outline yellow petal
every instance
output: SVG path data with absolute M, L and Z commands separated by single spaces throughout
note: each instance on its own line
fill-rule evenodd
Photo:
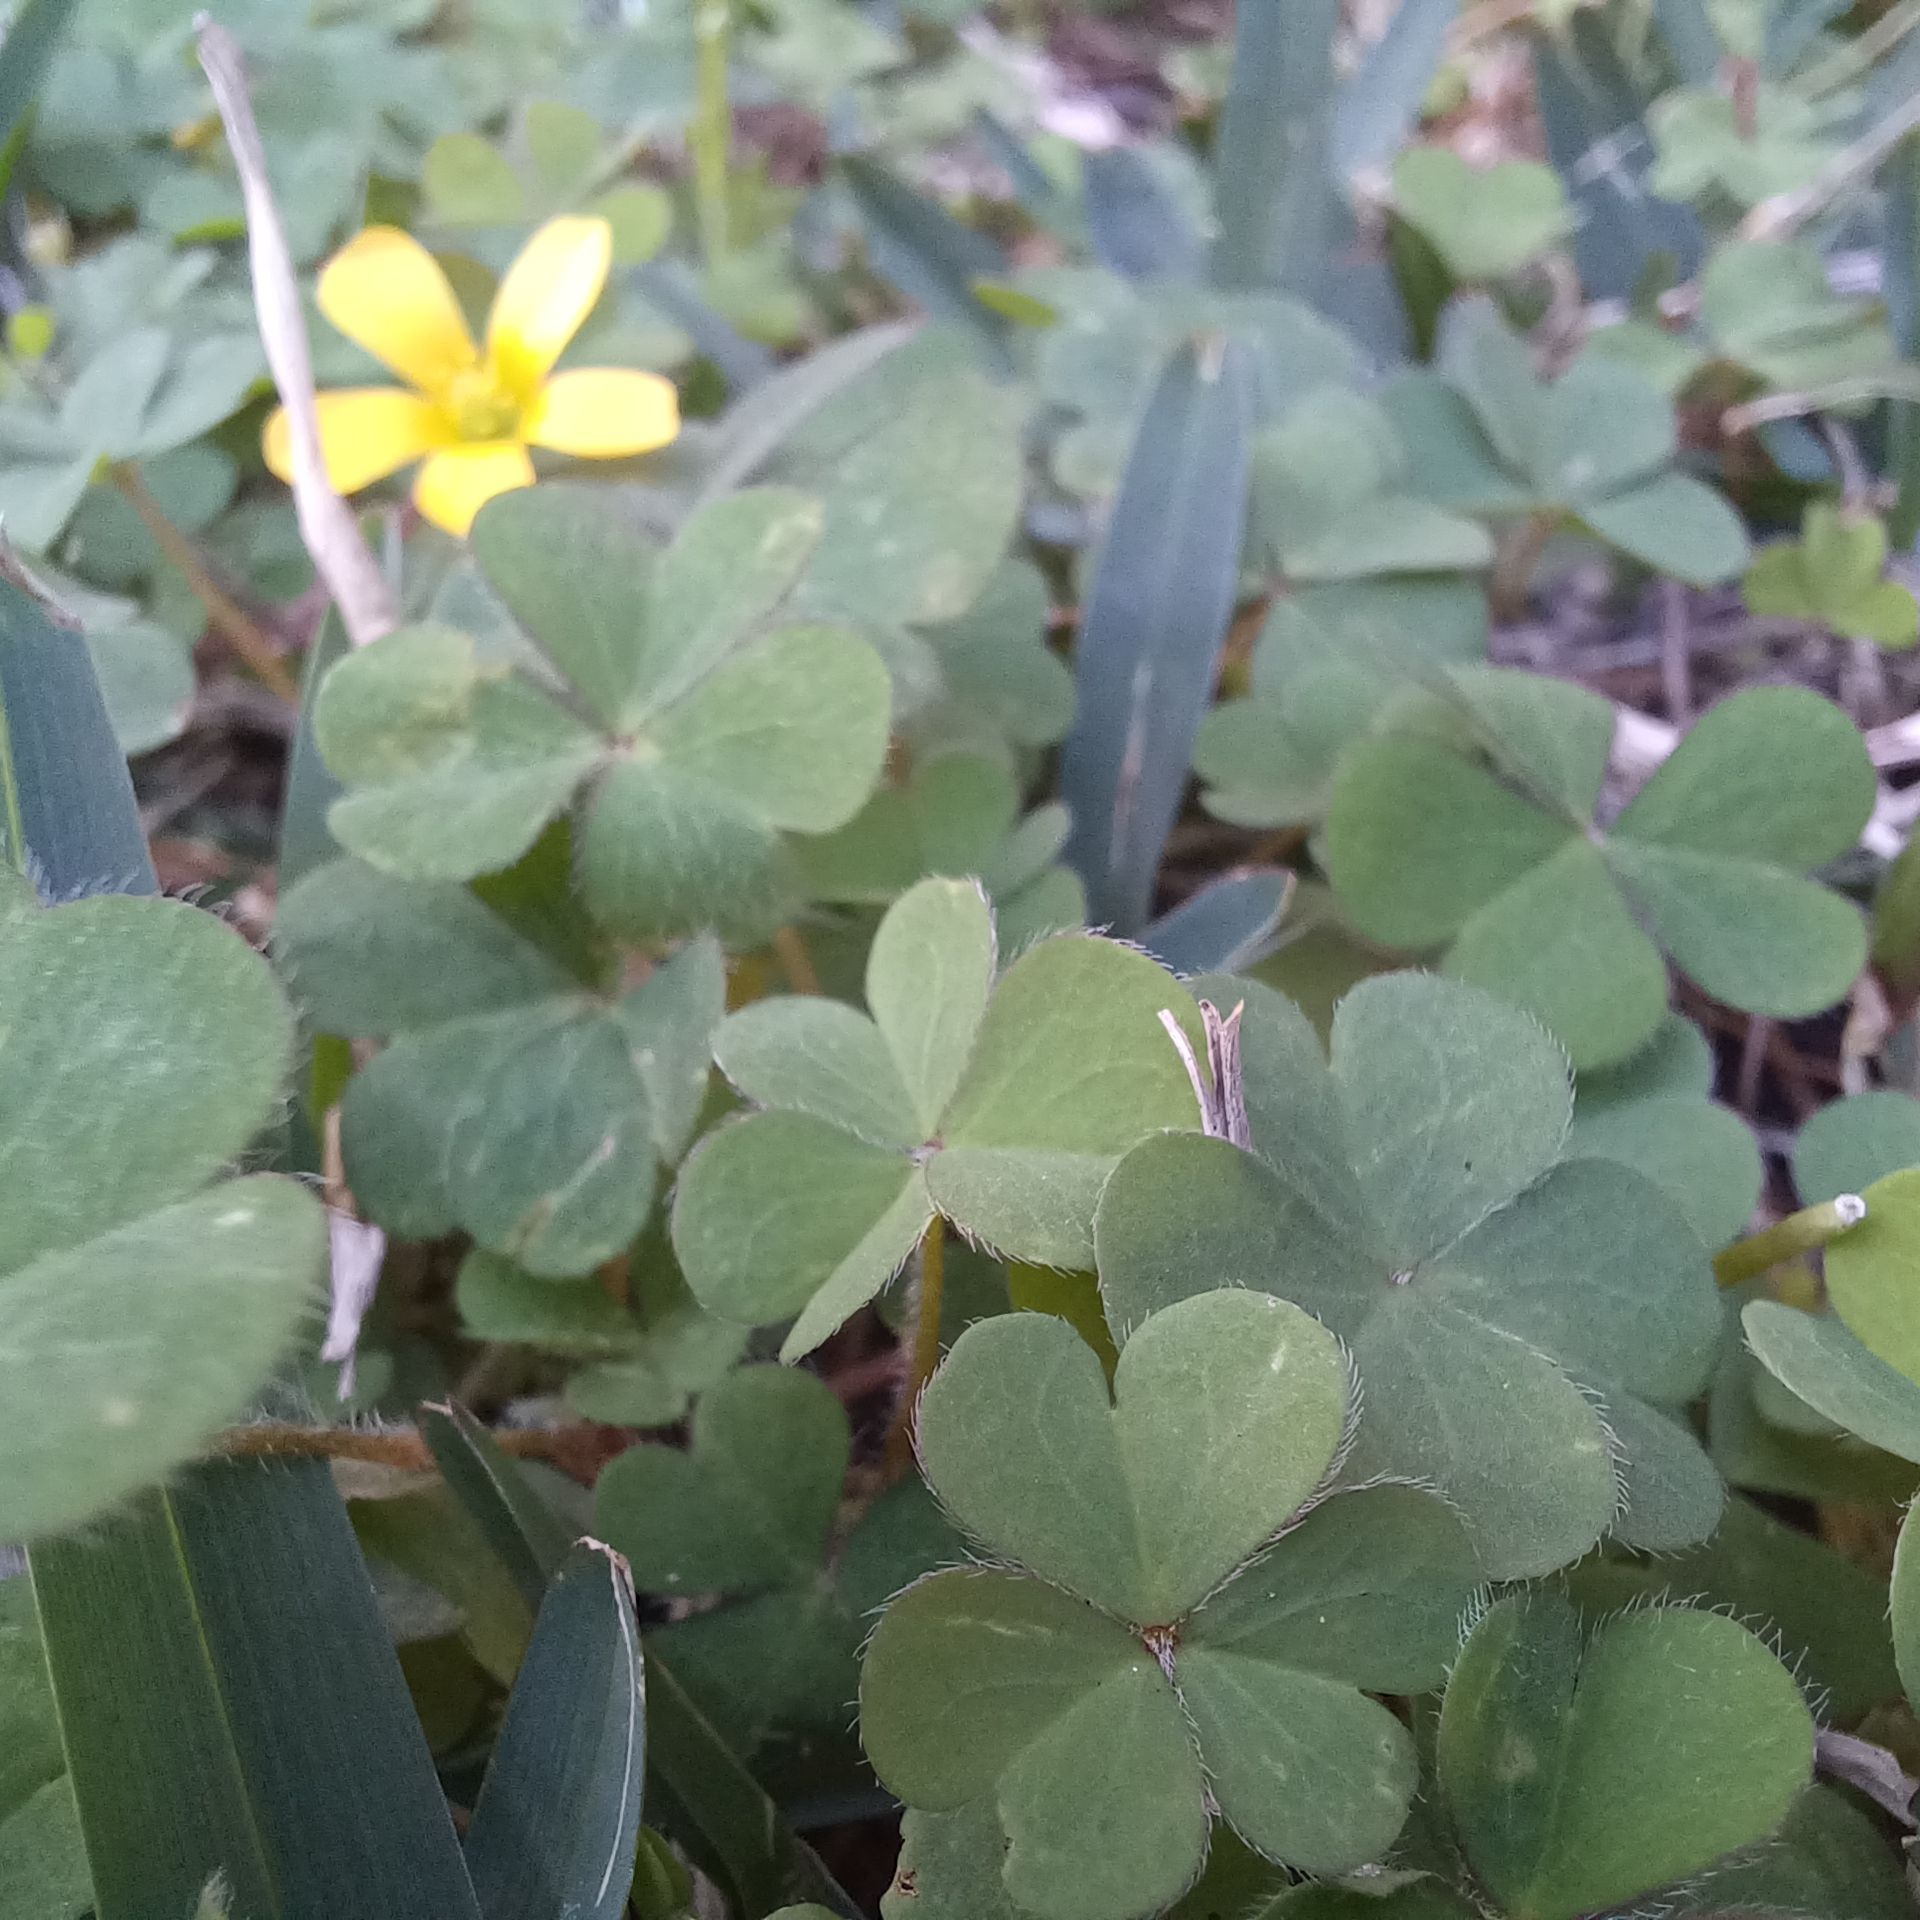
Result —
M 452 439 L 449 428 L 439 409 L 416 393 L 396 388 L 331 390 L 316 396 L 319 429 L 328 476 L 339 493 L 352 494 L 414 461 Z M 277 409 L 265 424 L 261 442 L 268 469 L 285 482 L 293 478 L 290 423 L 284 409 Z
M 457 374 L 478 364 L 479 354 L 451 286 L 434 258 L 412 236 L 390 226 L 364 229 L 329 261 L 319 276 L 316 300 L 332 324 L 411 385 L 431 395 L 440 396 Z
M 560 372 L 545 382 L 527 415 L 524 432 L 535 445 L 584 458 L 615 458 L 648 452 L 671 442 L 679 431 L 678 395 L 672 383 L 657 374 L 626 369 L 582 369 Z
M 566 216 L 549 221 L 533 235 L 501 280 L 489 317 L 488 355 L 506 384 L 528 402 L 601 297 L 610 269 L 612 242 L 610 223 L 598 217 Z
M 480 508 L 495 495 L 533 484 L 535 473 L 525 446 L 511 441 L 455 444 L 431 455 L 422 466 L 414 487 L 414 501 L 425 518 L 451 533 L 464 538 Z

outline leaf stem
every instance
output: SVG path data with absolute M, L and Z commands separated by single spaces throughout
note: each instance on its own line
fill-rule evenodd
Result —
M 908 1374 L 903 1382 L 886 1445 L 885 1458 L 890 1477 L 905 1473 L 912 1460 L 912 1423 L 921 1394 L 939 1363 L 944 1283 L 945 1221 L 937 1212 L 927 1227 L 920 1244 L 915 1316 Z
M 1502 540 L 1488 584 L 1489 600 L 1497 619 L 1517 619 L 1524 614 L 1529 583 L 1534 570 L 1554 530 L 1558 516 L 1538 510 L 1528 515 Z
M 1763 1230 L 1732 1243 L 1714 1257 L 1715 1280 L 1722 1289 L 1741 1285 L 1796 1257 L 1821 1249 L 1858 1225 L 1867 1217 L 1867 1205 L 1858 1195 L 1842 1194 L 1827 1202 L 1799 1210 Z
M 728 70 L 731 34 L 731 0 L 694 0 L 692 26 L 696 55 L 696 106 L 689 137 L 694 176 L 696 222 L 704 261 L 710 271 L 727 252 L 729 244 L 728 164 L 731 139 L 731 113 Z
M 804 995 L 819 995 L 823 989 L 804 936 L 796 925 L 783 925 L 775 934 L 772 945 L 792 992 Z
M 228 1458 L 313 1458 L 373 1463 L 408 1471 L 435 1472 L 434 1456 L 415 1427 L 357 1428 L 338 1426 L 306 1426 L 289 1422 L 262 1422 L 225 1429 L 210 1442 L 208 1451 Z M 504 1452 L 515 1457 L 548 1460 L 567 1458 L 579 1430 L 490 1428 L 488 1433 Z
M 299 688 L 270 637 L 213 576 L 193 542 L 162 508 L 131 461 L 115 461 L 108 468 L 113 485 L 129 503 L 167 560 L 180 572 L 218 630 L 263 683 L 289 702 L 298 702 Z

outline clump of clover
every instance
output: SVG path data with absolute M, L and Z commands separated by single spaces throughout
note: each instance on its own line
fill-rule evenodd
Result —
M 1280 996 L 1251 982 L 1198 982 L 1217 999 L 1246 998 L 1241 1034 L 1251 1150 L 1194 1132 L 1157 1133 L 1127 1154 L 1102 1193 L 1095 1228 L 1100 1288 L 1116 1334 L 1183 1298 L 1231 1284 L 1286 1298 L 1311 1311 L 1349 1345 L 1369 1400 L 1348 1477 L 1388 1474 L 1431 1482 L 1458 1506 L 1489 1574 L 1502 1580 L 1546 1573 L 1580 1556 L 1607 1533 L 1648 1548 L 1678 1547 L 1710 1534 L 1722 1507 L 1721 1480 L 1675 1410 L 1704 1388 L 1722 1323 L 1707 1252 L 1676 1202 L 1644 1175 L 1611 1158 L 1566 1155 L 1572 1099 L 1565 1053 L 1532 1018 L 1471 987 L 1428 976 L 1396 973 L 1365 982 L 1339 1003 L 1328 1062 L 1303 1014 Z
M 925 1392 L 916 1426 L 923 1471 L 948 1512 L 997 1564 L 935 1573 L 894 1600 L 873 1636 L 861 1685 L 861 1735 L 879 1776 L 916 1810 L 958 1809 L 989 1800 L 1006 1839 L 1002 1879 L 1010 1902 L 1044 1920 L 1125 1920 L 1160 1912 L 1196 1879 L 1206 1855 L 1212 1806 L 1260 1854 L 1314 1873 L 1341 1873 L 1382 1855 L 1404 1823 L 1418 1773 L 1408 1730 L 1366 1692 L 1414 1692 L 1434 1685 L 1457 1643 L 1457 1617 L 1480 1575 L 1463 1530 L 1442 1500 L 1404 1485 L 1381 1485 L 1319 1499 L 1348 1441 L 1356 1391 L 1340 1342 L 1298 1307 L 1251 1291 L 1214 1291 L 1177 1303 L 1138 1326 L 1119 1356 L 1111 1396 L 1099 1357 L 1066 1323 L 1039 1313 L 998 1316 L 967 1329 Z

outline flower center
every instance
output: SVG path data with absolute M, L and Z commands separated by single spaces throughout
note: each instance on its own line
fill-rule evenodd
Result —
M 469 441 L 493 441 L 513 436 L 520 418 L 520 405 L 489 366 L 467 368 L 454 376 L 447 391 L 445 405 L 459 438 Z

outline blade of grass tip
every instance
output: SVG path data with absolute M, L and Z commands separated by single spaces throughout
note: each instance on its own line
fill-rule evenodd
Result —
M 104 891 L 150 893 L 158 890 L 126 761 L 113 732 L 80 629 L 0 540 L 0 824 L 4 824 L 6 861 L 32 876 L 46 897 L 57 900 Z
M 1594 298 L 1629 298 L 1650 264 L 1665 254 L 1678 278 L 1693 275 L 1706 247 L 1704 233 L 1691 208 L 1652 196 L 1645 184 L 1654 150 L 1642 114 L 1638 88 L 1616 52 L 1606 24 L 1582 12 L 1573 16 L 1566 35 L 1539 36 L 1535 53 L 1536 90 L 1550 161 L 1568 185 L 1581 219 L 1571 238 L 1582 284 Z
M 1342 180 L 1358 171 L 1386 166 L 1397 154 L 1414 127 L 1445 52 L 1460 0 L 1401 0 L 1391 19 L 1337 99 L 1331 142 L 1332 165 Z
M 619 1920 L 631 1890 L 644 1784 L 646 1733 L 645 1675 L 631 1577 L 621 1557 L 597 1541 L 584 1540 L 574 1547 L 549 1586 L 512 1690 L 466 1837 L 465 1856 L 484 1920 L 518 1920 L 537 1915 L 568 1915 L 580 1920 Z
M 450 1491 L 468 1511 L 532 1608 L 539 1609 L 550 1579 L 572 1550 L 573 1534 L 479 1421 L 461 1406 L 449 1404 L 422 1407 L 420 1430 Z
M 993 371 L 1006 372 L 1012 368 L 1008 323 L 979 300 L 973 291 L 976 281 L 1003 279 L 1009 267 L 1001 247 L 881 166 L 858 156 L 846 156 L 839 165 L 863 220 L 873 270 L 934 316 L 965 325 L 980 345 Z
M 217 1462 L 194 1468 L 175 1488 L 150 1492 L 82 1537 L 35 1545 L 29 1563 L 100 1920 L 140 1920 L 190 1912 L 211 1874 L 226 1873 L 236 1911 L 252 1920 L 338 1920 L 346 1914 L 432 1914 L 436 1920 L 481 1920 L 446 1803 L 370 1583 L 326 1464 Z
M 1191 281 L 1198 278 L 1205 255 L 1204 239 L 1191 217 L 1144 155 L 1127 147 L 1086 152 L 1082 160 L 1088 233 L 1100 262 L 1127 278 L 1145 281 Z
M 1170 970 L 1181 975 L 1239 971 L 1263 955 L 1281 922 L 1295 886 L 1295 875 L 1283 869 L 1224 874 L 1200 888 L 1177 907 L 1155 920 L 1141 935 L 1141 946 Z
M 1128 462 L 1105 538 L 1092 565 L 1076 648 L 1077 714 L 1062 755 L 1061 790 L 1074 818 L 1066 855 L 1088 888 L 1090 922 L 1131 938 L 1149 919 L 1158 862 L 1185 792 L 1195 735 L 1214 689 L 1221 652 L 1237 596 L 1246 509 L 1252 367 L 1243 345 L 1211 335 L 1179 349 L 1156 385 Z
M 695 1704 L 656 1651 L 645 1649 L 649 1796 L 652 1825 L 671 1833 L 728 1893 L 740 1914 L 765 1914 L 789 1901 L 815 1900 L 850 1920 L 860 1920 L 859 1911 Z M 457 1407 L 429 1407 L 422 1410 L 421 1429 L 453 1495 L 461 1502 L 521 1591 L 539 1609 L 551 1578 L 573 1549 L 571 1537 L 519 1468 L 471 1415 Z
M 247 221 L 249 260 L 257 322 L 270 369 L 289 420 L 294 503 L 301 539 L 340 612 L 352 645 L 361 647 L 397 627 L 400 615 L 389 585 L 363 540 L 353 515 L 328 478 L 321 447 L 310 349 L 291 255 L 273 195 L 263 146 L 253 112 L 241 50 L 230 34 L 204 13 L 195 22 L 200 61 L 210 83 L 240 182 Z
M 1341 15 L 1340 0 L 1243 0 L 1237 12 L 1233 69 L 1215 156 L 1217 236 L 1211 270 L 1216 285 L 1232 289 L 1284 288 L 1302 292 L 1315 284 L 1325 266 L 1337 201 L 1331 166 L 1331 138 L 1336 93 L 1334 46 Z

